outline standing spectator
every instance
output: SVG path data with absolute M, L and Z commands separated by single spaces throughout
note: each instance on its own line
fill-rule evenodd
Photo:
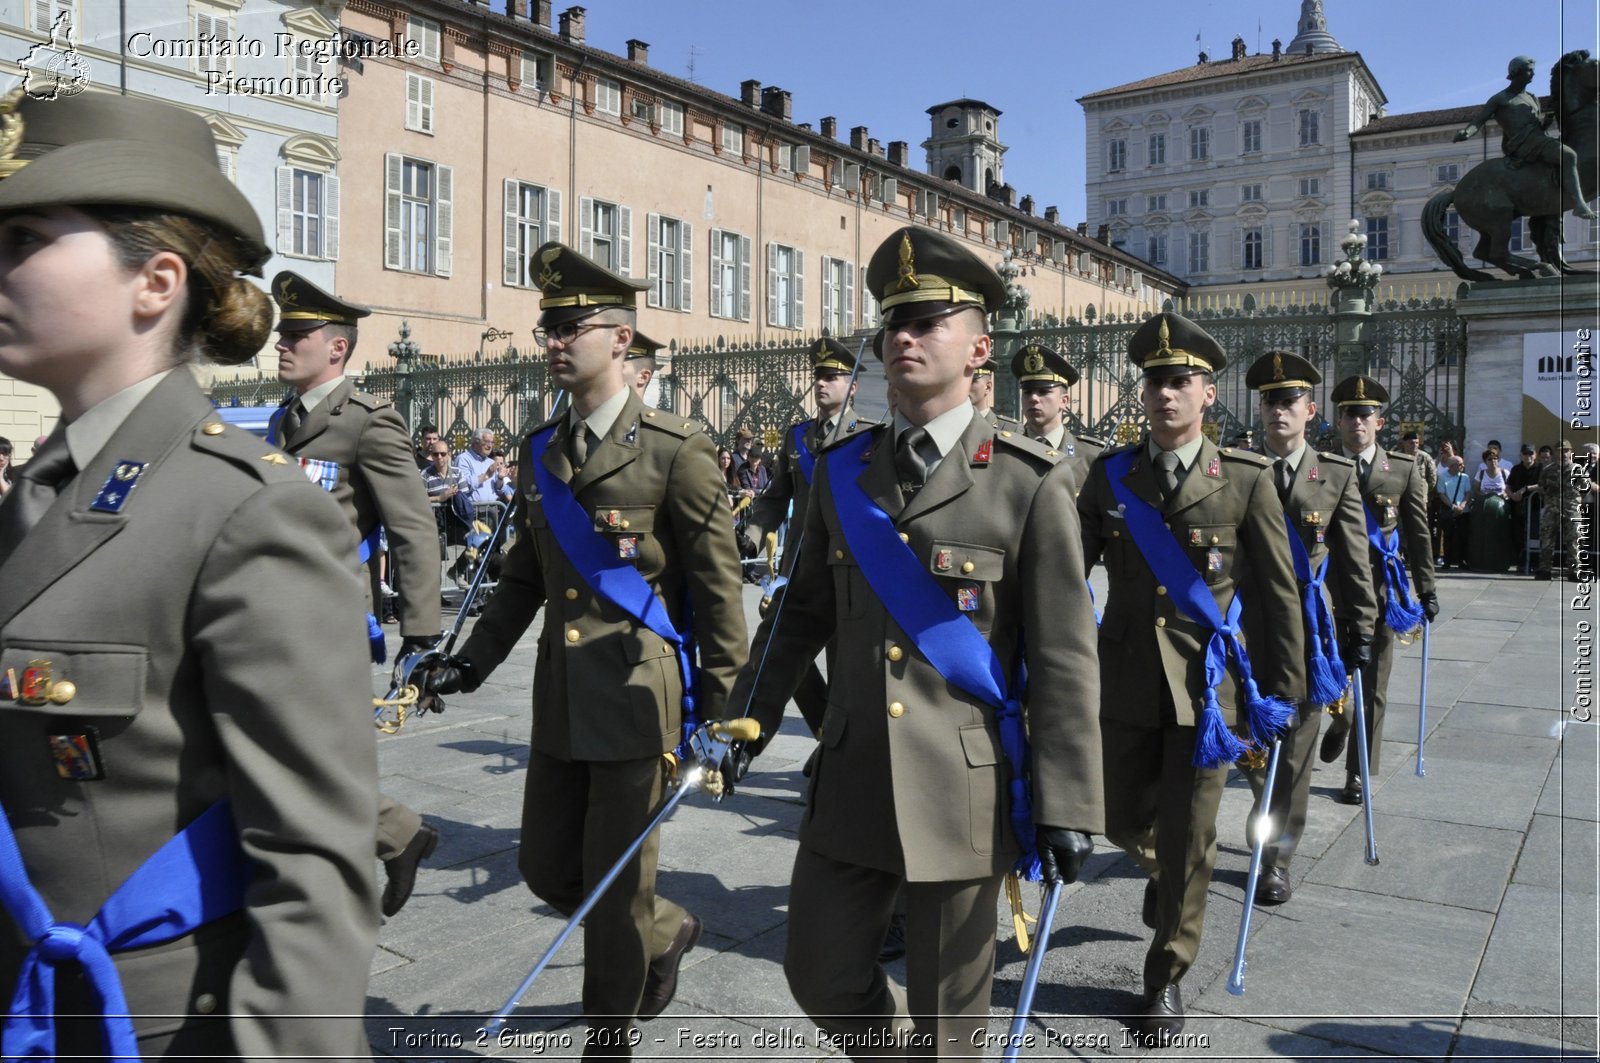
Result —
M 4 437 L 0 437 L 0 498 L 9 492 L 12 486 L 12 467 L 13 445 L 10 440 Z
M 1409 429 L 1402 435 L 1400 451 L 1413 457 L 1430 493 L 1438 486 L 1438 469 L 1434 458 L 1423 448 L 1421 433 L 1416 429 Z
M 1560 461 L 1553 461 L 1542 470 L 1540 485 L 1545 502 L 1540 531 L 1539 565 L 1534 578 L 1541 580 L 1550 580 L 1558 560 L 1569 571 L 1575 567 L 1575 546 L 1578 542 L 1581 495 L 1581 482 L 1574 484 L 1573 449 L 1569 440 L 1562 440 Z
M 488 428 L 479 428 L 472 433 L 470 447 L 455 458 L 455 466 L 461 472 L 468 487 L 470 501 L 475 505 L 491 504 L 497 501 L 504 481 L 503 465 L 494 459 L 495 432 Z
M 1472 497 L 1471 479 L 1465 472 L 1464 460 L 1458 455 L 1451 455 L 1446 470 L 1440 473 L 1435 494 L 1439 519 L 1436 528 L 1435 554 L 1441 567 L 1465 567 L 1465 551 L 1469 525 L 1468 510 Z
M 1473 480 L 1474 489 L 1479 496 L 1503 498 L 1506 492 L 1506 479 L 1509 469 L 1503 469 L 1496 450 L 1492 446 L 1482 453 L 1482 459 Z
M 737 494 L 739 487 L 734 466 L 734 460 L 732 452 L 726 448 L 719 448 L 717 454 L 717 464 L 726 489 L 731 499 L 733 495 Z
M 434 444 L 440 440 L 440 434 L 437 426 L 430 424 L 424 424 L 419 429 L 420 440 L 416 448 L 416 459 L 419 470 L 425 470 L 431 466 Z
M 765 467 L 765 452 L 758 447 L 750 451 L 744 465 L 739 469 L 738 478 L 740 493 L 745 497 L 755 497 L 763 493 L 771 482 L 770 470 Z
M 1552 446 L 1548 444 L 1539 446 L 1536 465 L 1542 470 L 1542 467 L 1554 460 L 1554 452 Z
M 1447 439 L 1440 442 L 1437 464 L 1442 467 L 1446 466 L 1449 458 L 1457 456 L 1458 452 L 1455 443 L 1451 440 Z
M 736 434 L 735 444 L 733 452 L 733 468 L 735 476 L 741 471 L 749 455 L 754 444 L 754 434 L 749 428 L 740 428 Z
M 495 449 L 491 455 L 497 464 L 501 486 L 498 492 L 499 501 L 509 503 L 516 495 L 516 464 L 507 462 L 507 456 L 505 450 Z
M 1510 501 L 1511 526 L 1519 563 L 1526 561 L 1528 544 L 1538 528 L 1540 515 L 1539 481 L 1540 469 L 1536 462 L 1536 450 L 1531 444 L 1524 443 L 1520 450 L 1520 460 L 1507 476 L 1507 494 Z
M 1512 530 L 1506 496 L 1507 471 L 1502 470 L 1498 452 L 1491 448 L 1483 452 L 1483 463 L 1474 481 L 1474 492 L 1467 558 L 1470 567 L 1475 571 L 1499 573 L 1510 567 L 1515 557 L 1512 541 Z
M 1490 451 L 1493 455 L 1493 466 L 1498 468 L 1502 474 L 1508 474 L 1511 470 L 1511 463 L 1502 457 L 1502 446 L 1500 441 L 1491 439 L 1487 445 L 1487 449 L 1480 464 L 1475 472 L 1475 480 L 1479 474 L 1488 470 L 1491 466 Z

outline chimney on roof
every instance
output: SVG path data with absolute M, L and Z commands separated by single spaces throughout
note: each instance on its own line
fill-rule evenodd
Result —
M 1272 43 L 1272 57 L 1275 62 L 1281 60 L 1282 52 L 1282 44 L 1281 40 L 1275 38 Z
M 837 119 L 833 116 L 826 116 L 820 119 L 820 132 L 822 136 L 831 139 L 837 139 Z
M 751 107 L 759 107 L 761 95 L 761 83 L 753 78 L 741 82 L 741 89 L 740 98 L 742 103 Z
M 636 39 L 631 39 L 626 42 L 628 61 L 648 66 L 648 59 L 649 43 Z
M 1241 60 L 1246 57 L 1246 47 L 1244 39 L 1240 36 L 1236 36 L 1233 40 L 1231 46 L 1231 59 L 1235 61 Z
M 552 0 L 533 0 L 532 9 L 532 20 L 534 24 L 545 30 L 550 30 L 552 23 Z
M 1044 217 L 1047 223 L 1054 224 L 1060 224 L 1060 219 L 1059 210 L 1057 206 L 1049 206 L 1045 208 Z
M 792 116 L 792 93 L 774 86 L 762 89 L 760 109 L 764 113 L 788 121 Z
M 562 40 L 572 43 L 583 44 L 585 35 L 585 27 L 586 9 L 580 6 L 574 6 L 562 12 L 559 17 L 559 34 Z
M 907 165 L 908 151 L 908 143 L 904 141 L 893 141 L 888 144 L 888 161 L 893 165 L 903 167 Z
M 868 137 L 866 149 L 869 153 L 879 157 L 884 157 L 884 152 L 881 142 L 876 138 Z
M 1000 186 L 998 190 L 1000 203 L 1009 208 L 1015 208 L 1015 190 L 1013 186 L 1008 183 Z
M 852 127 L 850 131 L 850 146 L 855 149 L 863 151 L 868 150 L 868 127 L 864 126 Z
M 1078 235 L 1086 237 L 1087 235 L 1087 221 L 1077 223 L 1076 230 Z
M 505 9 L 506 17 L 513 19 L 527 19 L 529 11 L 527 0 L 506 0 Z
M 1103 223 L 1098 226 L 1095 240 L 1105 245 L 1109 245 L 1110 241 L 1110 225 Z
M 1020 201 L 1019 208 L 1026 214 L 1031 216 L 1034 212 L 1035 202 L 1034 198 L 1030 195 L 1024 195 Z

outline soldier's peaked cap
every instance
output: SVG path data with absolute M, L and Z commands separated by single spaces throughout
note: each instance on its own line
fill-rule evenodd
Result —
M 1390 401 L 1389 393 L 1379 382 L 1369 376 L 1350 376 L 1336 384 L 1331 394 L 1331 400 L 1337 408 L 1355 407 L 1382 407 Z
M 271 293 L 279 308 L 278 331 L 283 332 L 309 331 L 330 323 L 355 326 L 359 323 L 359 319 L 370 315 L 370 309 L 338 298 L 297 273 L 282 270 L 272 280 Z
M 1163 376 L 1186 372 L 1216 373 L 1227 364 L 1226 354 L 1216 340 L 1196 323 L 1178 314 L 1162 312 L 1145 321 L 1129 339 L 1128 356 L 1146 375 Z
M 879 303 L 885 325 L 930 318 L 973 306 L 989 314 L 999 309 L 1005 300 L 1005 284 L 994 269 L 956 239 L 922 226 L 907 226 L 890 235 L 873 253 L 866 271 L 867 286 Z
M 820 337 L 809 351 L 809 356 L 814 376 L 832 373 L 850 373 L 854 371 L 856 363 L 855 354 L 843 343 L 830 337 Z
M 1042 382 L 1070 387 L 1078 382 L 1080 374 L 1069 362 L 1051 347 L 1035 342 L 1026 345 L 1014 355 L 1011 364 L 1011 371 L 1019 385 Z
M 638 294 L 649 286 L 648 280 L 637 280 L 617 274 L 559 242 L 548 242 L 536 250 L 531 266 L 531 279 L 540 290 L 541 326 L 549 326 L 580 320 L 610 308 L 635 309 Z
M 1311 362 L 1291 352 L 1272 351 L 1264 354 L 1251 364 L 1246 373 L 1246 384 L 1248 388 L 1264 392 L 1270 392 L 1292 389 L 1308 391 L 1322 379 L 1321 374 Z
M 27 97 L 19 87 L 0 100 L 0 212 L 57 207 L 102 206 L 145 208 L 190 216 L 238 239 L 250 272 L 257 276 L 269 254 L 260 220 L 246 196 L 217 168 L 216 144 L 209 125 L 196 114 L 165 103 L 94 92 L 43 100 Z
M 654 356 L 656 352 L 664 348 L 665 344 L 655 341 L 641 332 L 635 331 L 624 360 L 640 359 Z

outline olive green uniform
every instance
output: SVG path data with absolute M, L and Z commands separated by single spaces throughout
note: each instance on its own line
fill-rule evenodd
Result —
M 1575 552 L 1580 539 L 1580 525 L 1582 490 L 1588 483 L 1587 477 L 1575 464 L 1557 459 L 1548 463 L 1541 472 L 1539 483 L 1544 504 L 1540 522 L 1539 572 L 1547 576 L 1559 555 L 1569 569 L 1576 565 Z M 1573 484 L 1574 473 L 1581 477 L 1578 484 Z

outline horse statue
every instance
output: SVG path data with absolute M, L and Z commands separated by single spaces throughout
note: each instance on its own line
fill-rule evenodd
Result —
M 1575 205 L 1550 165 L 1526 165 L 1501 156 L 1478 164 L 1462 177 L 1455 188 L 1430 197 L 1422 212 L 1422 232 L 1439 257 L 1459 276 L 1474 281 L 1495 280 L 1494 275 L 1468 267 L 1445 228 L 1446 213 L 1453 203 L 1461 220 L 1481 235 L 1472 254 L 1518 278 L 1533 278 L 1542 265 L 1566 273 L 1577 272 L 1560 254 L 1562 215 Z M 1600 187 L 1600 169 L 1597 165 L 1597 102 L 1600 62 L 1585 49 L 1564 54 L 1550 74 L 1552 110 L 1561 130 L 1561 142 L 1575 153 L 1583 200 L 1592 199 Z M 1508 245 L 1515 218 L 1527 216 L 1540 262 L 1511 253 Z

